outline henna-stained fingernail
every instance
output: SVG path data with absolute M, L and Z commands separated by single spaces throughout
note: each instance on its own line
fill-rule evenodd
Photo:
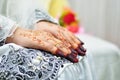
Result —
M 86 50 L 82 45 L 80 48 L 81 51 L 86 52 Z
M 73 53 L 77 55 L 78 55 L 78 52 L 73 49 L 71 49 L 71 53 Z
M 78 48 L 76 50 L 80 56 L 85 56 L 86 53 L 82 51 Z
M 65 56 L 62 51 L 58 49 L 59 50 L 57 50 L 55 55 L 61 57 L 65 57 Z
M 84 42 L 82 41 L 78 38 L 78 39 L 80 42 L 79 46 L 80 45 L 84 45 Z
M 72 56 L 76 58 L 77 56 L 77 54 L 73 53 L 71 53 Z
M 84 42 L 81 42 L 81 45 L 84 45 Z
M 73 55 L 69 54 L 66 56 L 66 59 L 70 60 L 71 62 L 76 63 L 78 62 L 78 60 L 75 56 L 74 58 Z

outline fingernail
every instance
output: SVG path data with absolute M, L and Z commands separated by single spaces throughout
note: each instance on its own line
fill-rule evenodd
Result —
M 84 42 L 81 41 L 81 45 L 84 45 Z
M 77 63 L 79 61 L 76 57 L 76 59 L 74 59 L 74 63 Z
M 71 53 L 72 56 L 76 58 L 77 56 L 77 54 L 73 53 Z
M 80 40 L 80 45 L 84 45 L 84 42 L 82 41 L 78 38 L 79 42 Z
M 78 48 L 76 50 L 80 56 L 85 56 L 86 53 L 82 51 Z
M 77 51 L 76 51 L 73 49 L 71 49 L 71 52 L 77 55 L 78 54 Z
M 58 49 L 56 52 L 55 56 L 56 54 L 56 56 L 65 57 L 65 56 L 62 51 Z
M 77 63 L 78 61 L 79 60 L 75 57 L 72 56 L 74 55 L 68 54 L 66 58 L 67 59 L 74 63 Z
M 82 45 L 80 48 L 81 51 L 86 52 L 86 50 Z

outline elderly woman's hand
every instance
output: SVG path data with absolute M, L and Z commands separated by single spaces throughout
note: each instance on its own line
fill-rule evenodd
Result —
M 83 42 L 79 40 L 76 36 L 66 29 L 62 27 L 59 26 L 59 25 L 44 21 L 40 21 L 42 22 L 37 22 L 39 23 L 35 24 L 35 29 L 38 30 L 44 30 L 48 32 L 49 32 L 55 36 L 55 37 L 63 42 L 65 42 L 65 45 L 69 47 L 68 48 L 72 50 L 73 51 L 77 51 L 78 54 L 82 56 L 84 56 L 86 52 L 86 49 L 84 49 L 83 44 Z
M 53 36 L 50 32 L 42 30 L 28 30 L 20 28 L 17 28 L 13 35 L 7 38 L 6 43 L 8 43 L 12 42 L 24 47 L 37 49 L 41 49 L 52 53 L 53 54 L 57 56 L 63 57 L 71 61 L 72 62 L 78 62 L 77 55 L 76 51 L 70 49 L 67 43 L 58 39 Z

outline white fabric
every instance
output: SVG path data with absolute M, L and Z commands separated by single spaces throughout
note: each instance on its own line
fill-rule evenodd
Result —
M 47 9 L 46 8 L 44 0 L 0 0 L 0 14 L 1 14 L 15 21 L 23 27 L 28 28 L 30 27 L 28 26 L 32 23 L 31 19 L 32 20 L 34 16 L 35 18 L 36 13 L 35 15 L 35 10 L 37 9 L 41 10 L 45 12 L 44 16 L 45 15 L 49 15 L 49 14 L 45 14 L 48 13 L 44 11 Z M 39 21 L 37 20 L 33 22 Z M 50 1 L 48 0 L 47 0 L 48 2 Z
M 8 17 L 13 20 L 15 21 L 23 27 L 29 27 L 27 26 L 29 22 L 30 23 L 32 23 L 28 20 L 32 19 L 29 17 L 32 17 L 35 9 L 43 9 L 44 11 L 45 7 L 43 3 L 45 2 L 42 0 L 0 0 L 0 14 L 1 14 Z
M 64 67 L 64 68 L 61 74 L 59 75 L 58 80 L 96 80 L 96 75 L 94 74 L 95 72 L 92 65 L 94 65 L 94 63 L 92 59 L 92 56 L 91 55 L 87 55 L 87 56 L 82 59 L 81 59 L 79 63 L 71 64 L 63 64 L 68 66 Z
M 0 42 L 4 39 L 6 39 L 6 37 L 10 36 L 10 35 L 12 31 L 14 25 L 15 27 L 15 22 L 5 17 L 0 15 Z
M 97 38 L 96 37 L 84 34 L 80 34 L 82 35 L 77 35 L 79 36 L 81 40 L 85 42 L 85 46 L 87 49 L 88 55 L 91 54 L 92 54 L 92 58 L 94 62 L 94 65 L 93 65 L 96 76 L 96 80 L 120 80 L 120 75 L 119 77 L 120 71 L 119 67 L 120 65 L 120 49 L 115 45 L 111 43 L 101 39 Z

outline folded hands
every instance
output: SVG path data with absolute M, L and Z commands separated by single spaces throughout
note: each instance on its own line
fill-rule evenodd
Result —
M 83 46 L 84 43 L 81 41 L 73 34 L 66 29 L 62 27 L 59 26 L 59 25 L 44 21 L 40 22 L 36 24 L 35 25 L 35 29 L 33 30 L 25 29 L 18 27 L 15 31 L 13 35 L 7 38 L 6 43 L 8 43 L 12 42 L 24 47 L 38 49 L 44 50 L 50 52 L 55 55 L 58 56 L 63 57 L 69 60 L 74 63 L 78 62 L 78 60 L 77 55 L 84 56 L 86 52 L 86 50 Z

